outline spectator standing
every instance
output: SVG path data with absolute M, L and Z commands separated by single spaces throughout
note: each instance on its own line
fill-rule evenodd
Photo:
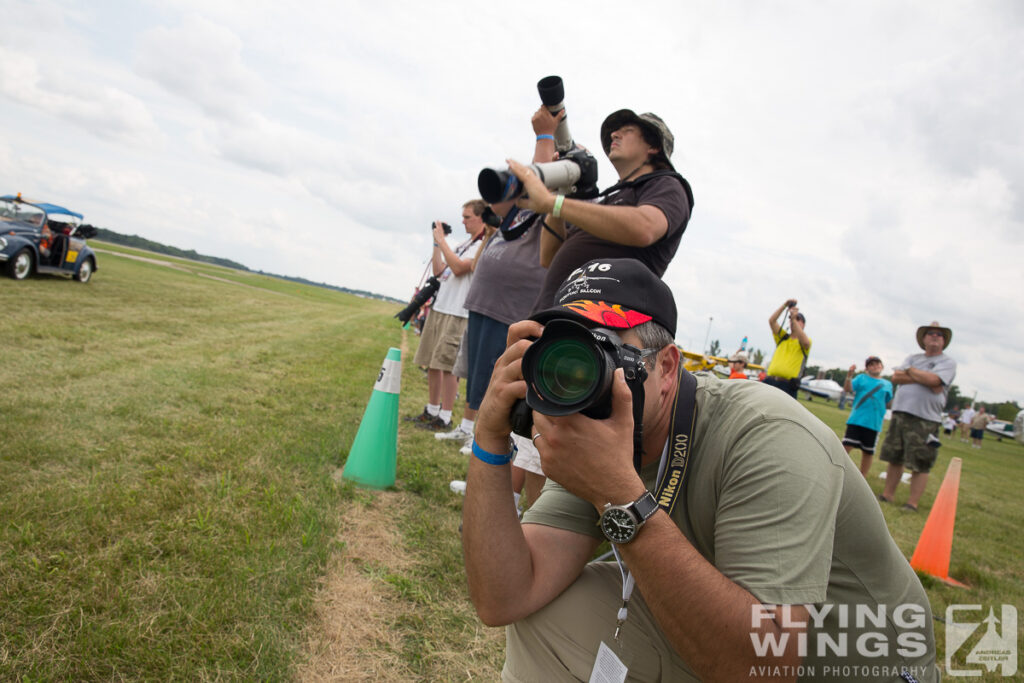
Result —
M 969 435 L 970 425 L 976 413 L 972 403 L 961 412 L 959 419 L 961 436 L 961 442 L 965 443 L 969 443 Z
M 485 223 L 481 217 L 487 204 L 478 198 L 465 203 L 462 208 L 462 221 L 468 238 L 454 249 L 448 244 L 441 221 L 435 221 L 432 232 L 434 243 L 431 259 L 434 274 L 442 283 L 427 318 L 414 359 L 415 365 L 428 368 L 428 404 L 419 416 L 408 418 L 419 426 L 434 431 L 450 430 L 452 410 L 458 387 L 458 378 L 452 372 L 462 337 L 467 325 L 468 311 L 463 307 L 471 282 L 474 257 L 484 234 Z
M 927 485 L 928 475 L 937 458 L 937 450 L 941 443 L 938 436 L 942 412 L 946 404 L 949 387 L 955 378 L 957 363 L 943 351 L 951 343 L 952 331 L 935 321 L 918 328 L 916 338 L 924 353 L 908 356 L 901 366 L 894 369 L 893 382 L 898 386 L 892 405 L 893 414 L 888 432 L 879 457 L 888 463 L 885 486 L 880 498 L 883 502 L 892 502 L 905 467 L 911 471 L 910 492 L 904 509 L 915 511 Z
M 979 407 L 970 424 L 970 436 L 972 443 L 972 447 L 979 449 L 982 447 L 982 442 L 986 428 L 994 419 L 991 415 L 987 414 L 985 406 L 983 405 Z
M 745 371 L 747 364 L 747 354 L 741 351 L 729 356 L 730 373 L 728 377 L 730 379 L 747 379 L 748 377 Z
M 805 368 L 812 342 L 805 332 L 806 317 L 797 309 L 797 299 L 788 299 L 771 316 L 769 321 L 776 348 L 766 372 L 765 383 L 780 389 L 796 399 L 800 385 L 800 379 Z M 787 309 L 789 313 L 790 332 L 785 331 L 779 321 L 780 317 Z
M 860 468 L 862 474 L 866 479 L 872 464 L 876 441 L 881 430 L 886 410 L 893 397 L 893 388 L 890 381 L 880 377 L 884 366 L 880 358 L 871 355 L 865 362 L 865 373 L 856 375 L 856 365 L 850 365 L 844 384 L 844 391 L 854 395 L 853 404 L 842 443 L 848 455 L 853 449 L 860 449 L 862 453 Z

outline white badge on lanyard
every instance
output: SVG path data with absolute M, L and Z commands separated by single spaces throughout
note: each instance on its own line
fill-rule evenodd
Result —
M 601 642 L 593 670 L 589 679 L 589 683 L 624 683 L 628 672 L 627 668 L 618 657 L 605 643 Z
M 628 672 L 628 668 L 614 651 L 603 640 L 600 645 L 590 679 L 590 683 L 623 683 Z M 635 585 L 635 581 L 623 562 L 619 553 L 617 546 L 613 544 L 612 548 L 622 577 L 622 595 L 623 603 L 617 614 L 616 625 L 613 638 L 613 642 L 620 652 L 625 653 L 625 648 L 621 636 L 622 629 L 628 617 L 628 603 Z M 657 481 L 661 480 L 667 464 L 668 448 L 668 442 L 666 442 L 659 465 Z

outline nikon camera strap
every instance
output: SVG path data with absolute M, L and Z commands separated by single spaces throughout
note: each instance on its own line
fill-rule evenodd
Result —
M 671 515 L 685 490 L 688 477 L 691 451 L 693 443 L 693 431 L 696 419 L 696 378 L 679 364 L 679 387 L 674 402 L 673 416 L 667 453 L 668 458 L 659 469 L 655 496 L 660 506 Z

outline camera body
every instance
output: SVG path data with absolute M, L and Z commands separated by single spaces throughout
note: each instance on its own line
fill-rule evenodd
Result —
M 444 222 L 440 222 L 445 235 L 450 235 L 452 232 L 452 227 L 448 224 Z M 430 223 L 430 228 L 431 232 L 434 228 L 434 223 Z
M 623 368 L 626 381 L 636 401 L 638 392 L 642 392 L 647 373 L 640 349 L 624 343 L 616 333 L 606 328 L 588 328 L 570 319 L 556 319 L 548 322 L 541 337 L 534 341 L 522 358 L 522 372 L 527 385 L 526 399 L 517 401 L 512 410 L 510 418 L 514 433 L 528 438 L 532 436 L 532 410 L 551 416 L 563 416 L 578 412 L 595 419 L 605 419 L 612 413 L 611 394 L 614 370 Z

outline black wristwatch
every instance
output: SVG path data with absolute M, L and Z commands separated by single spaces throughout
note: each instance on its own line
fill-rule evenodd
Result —
M 598 523 L 604 535 L 610 542 L 621 545 L 631 542 L 636 536 L 642 526 L 658 509 L 658 504 L 654 496 L 647 490 L 642 496 L 635 501 L 627 505 L 614 505 L 608 502 L 604 507 Z

